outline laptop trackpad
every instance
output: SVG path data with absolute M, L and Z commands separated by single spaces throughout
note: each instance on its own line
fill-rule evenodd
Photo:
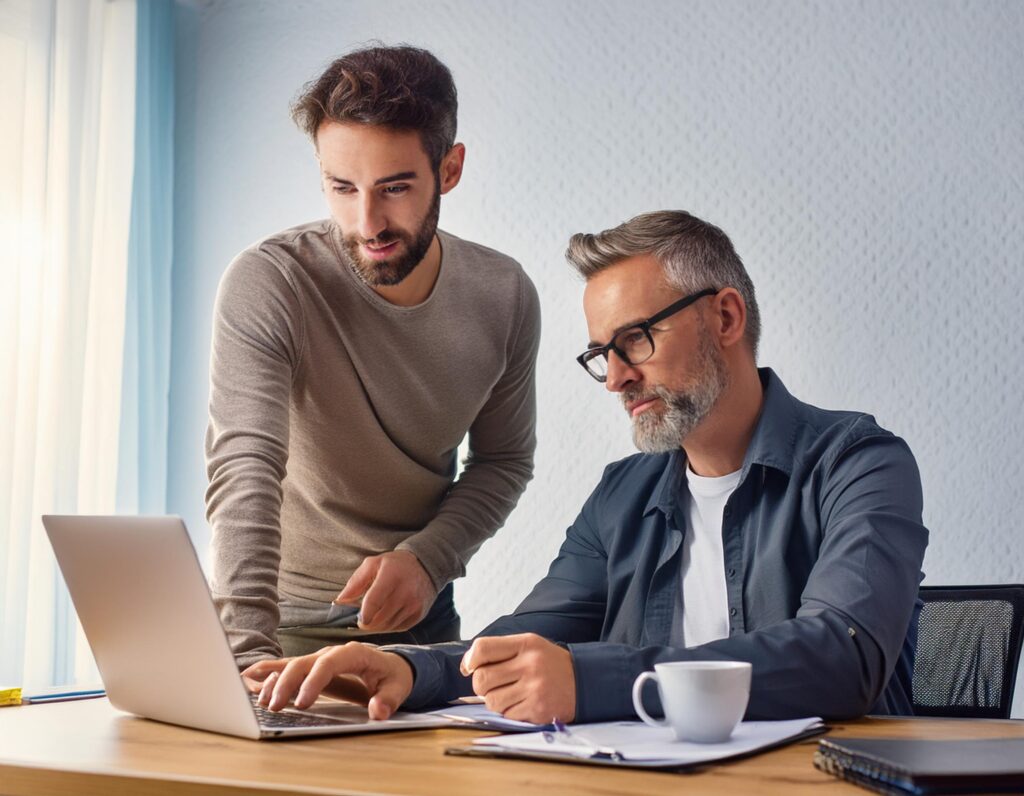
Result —
M 360 705 L 321 697 L 313 706 L 301 711 L 291 708 L 286 708 L 284 712 L 293 712 L 330 718 L 343 724 L 364 724 L 371 723 L 367 708 Z M 420 722 L 434 726 L 436 722 L 436 717 L 425 714 L 421 714 L 398 711 L 390 717 L 389 722 Z

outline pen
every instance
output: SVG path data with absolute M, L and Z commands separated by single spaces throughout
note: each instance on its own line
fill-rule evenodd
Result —
M 46 693 L 24 696 L 22 701 L 26 704 L 74 700 L 96 698 L 105 696 L 105 690 L 101 689 L 86 690 Z
M 571 732 L 569 727 L 557 718 L 553 718 L 551 723 L 554 729 L 553 731 L 543 731 L 542 736 L 546 742 L 553 744 L 560 742 L 586 749 L 594 757 L 607 757 L 613 760 L 623 760 L 621 753 L 616 749 L 593 744 L 580 734 Z

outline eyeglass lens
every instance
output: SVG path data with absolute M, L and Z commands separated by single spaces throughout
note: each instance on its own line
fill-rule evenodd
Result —
M 613 338 L 612 345 L 616 352 L 621 352 L 628 364 L 635 365 L 642 363 L 653 355 L 653 347 L 651 338 L 642 328 L 634 327 L 622 331 Z M 594 356 L 588 359 L 586 363 L 588 368 L 594 375 L 602 378 L 607 375 L 608 368 L 607 357 L 611 352 L 607 354 Z

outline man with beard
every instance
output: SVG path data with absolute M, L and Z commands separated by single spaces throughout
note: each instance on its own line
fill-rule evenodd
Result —
M 437 229 L 441 197 L 459 184 L 466 149 L 455 141 L 457 98 L 450 72 L 431 53 L 411 47 L 374 47 L 350 53 L 335 61 L 299 95 L 292 116 L 314 143 L 330 217 L 267 237 L 236 257 L 222 279 L 216 305 L 211 363 L 210 419 L 206 443 L 208 476 L 207 511 L 213 530 L 212 590 L 239 666 L 282 655 L 300 655 L 345 640 L 422 643 L 460 638 L 450 581 L 462 575 L 474 551 L 502 525 L 531 476 L 535 434 L 534 366 L 539 339 L 539 306 L 535 290 L 520 266 L 508 257 Z M 468 458 L 456 479 L 457 448 L 468 433 Z
M 425 648 L 397 647 L 379 651 L 355 643 L 287 661 L 258 664 L 247 672 L 264 703 L 277 710 L 293 695 L 303 708 L 324 688 L 339 688 L 335 675 L 354 674 L 362 680 L 372 716 L 385 717 L 398 706 L 420 707 L 473 693 L 509 718 L 546 724 L 554 718 L 584 722 L 635 717 L 630 689 L 639 674 L 664 661 L 740 660 L 754 665 L 747 718 L 774 719 L 813 715 L 834 718 L 911 712 L 911 680 L 922 559 L 927 542 L 918 469 L 907 445 L 862 413 L 821 410 L 793 398 L 772 370 L 755 366 L 761 321 L 752 283 L 726 234 L 684 211 L 644 214 L 606 232 L 573 236 L 566 256 L 586 280 L 584 303 L 591 343 L 578 362 L 624 402 L 640 454 L 610 465 L 576 520 L 548 574 L 512 614 L 494 622 L 473 642 Z

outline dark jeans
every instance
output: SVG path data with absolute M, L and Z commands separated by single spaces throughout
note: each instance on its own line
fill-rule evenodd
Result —
M 353 640 L 376 645 L 399 644 L 427 644 L 459 640 L 461 620 L 455 609 L 452 584 L 448 584 L 440 593 L 424 619 L 409 630 L 391 633 L 368 634 L 349 628 L 326 625 L 309 625 L 298 627 L 279 628 L 277 636 L 285 657 L 305 655 L 316 651 L 325 646 L 343 644 Z

